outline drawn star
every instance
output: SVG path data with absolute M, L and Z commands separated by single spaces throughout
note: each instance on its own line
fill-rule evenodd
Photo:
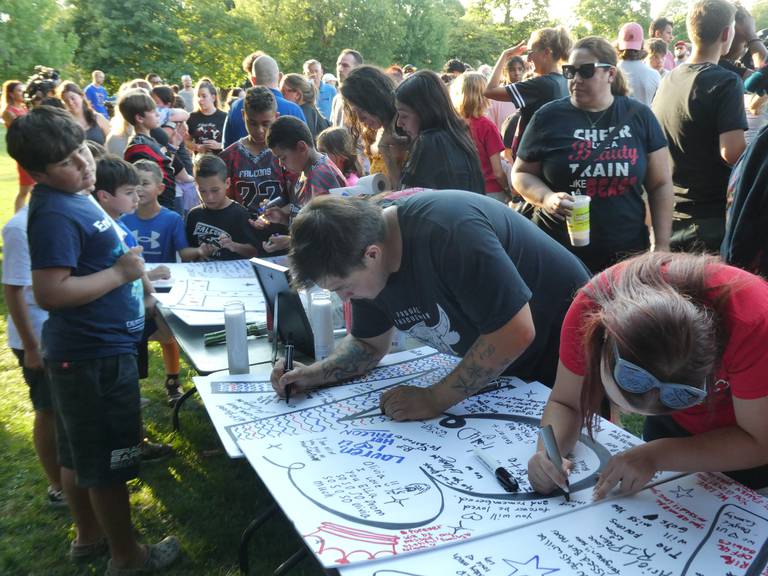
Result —
M 536 392 L 532 390 L 529 391 L 524 394 L 529 398 L 529 399 L 536 395 Z
M 539 555 L 535 555 L 526 562 L 519 562 L 506 559 L 502 559 L 508 566 L 512 567 L 513 571 L 509 573 L 509 576 L 515 575 L 518 576 L 546 576 L 555 572 L 559 571 L 559 568 L 548 568 L 539 566 Z M 520 568 L 518 568 L 514 565 L 521 566 L 527 566 L 535 561 L 535 565 L 527 567 L 524 572 L 520 572 Z
M 693 488 L 686 489 L 681 486 L 677 486 L 673 493 L 676 499 L 683 498 L 681 497 L 686 497 L 693 498 Z
M 393 495 L 391 495 L 392 500 L 387 502 L 383 502 L 383 504 L 394 504 L 394 503 L 398 504 L 402 507 L 405 507 L 403 503 L 404 501 L 408 500 L 408 498 L 404 498 L 400 499 L 397 498 Z
M 281 449 L 281 444 L 270 444 L 267 449 Z
M 469 534 L 469 530 L 462 525 L 462 521 L 460 521 L 458 526 L 452 526 L 448 525 L 447 527 L 453 529 L 453 536 L 457 536 L 456 535 L 460 530 L 464 530 L 468 532 Z

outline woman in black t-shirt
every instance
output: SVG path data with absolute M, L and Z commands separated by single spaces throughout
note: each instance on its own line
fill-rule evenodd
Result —
M 629 253 L 647 250 L 649 246 L 649 232 L 645 222 L 645 204 L 642 197 L 643 187 L 647 191 L 656 250 L 668 250 L 673 206 L 673 193 L 666 141 L 657 120 L 648 107 L 627 97 L 627 83 L 617 66 L 617 52 L 604 38 L 588 37 L 577 42 L 563 71 L 569 82 L 570 98 L 549 103 L 535 114 L 521 143 L 512 174 L 513 186 L 526 200 L 537 207 L 539 226 L 582 259 L 593 272 L 601 271 Z M 590 196 L 590 243 L 586 246 L 571 246 L 565 227 L 565 218 L 570 216 L 575 194 Z
M 199 80 L 195 88 L 195 108 L 187 121 L 189 136 L 187 147 L 198 155 L 209 152 L 216 154 L 221 153 L 223 140 L 223 127 L 227 114 L 219 109 L 218 96 L 218 91 L 210 79 L 204 77 Z
M 572 44 L 571 37 L 564 27 L 544 28 L 533 32 L 527 43 L 522 42 L 504 51 L 497 61 L 485 91 L 485 97 L 494 100 L 514 102 L 520 112 L 520 118 L 512 146 L 512 155 L 516 157 L 517 149 L 527 126 L 534 113 L 544 104 L 568 95 L 567 84 L 560 71 L 560 65 L 567 60 Z M 499 85 L 508 61 L 515 56 L 520 56 L 527 52 L 527 61 L 532 64 L 534 69 L 534 78 L 503 86 Z
M 459 117 L 452 104 L 447 88 L 438 75 L 428 70 L 421 70 L 408 77 L 395 90 L 395 104 L 397 112 L 397 126 L 413 140 L 408 160 L 404 167 L 400 181 L 400 188 L 422 187 L 436 189 L 457 189 L 485 193 L 484 181 L 477 151 L 466 123 Z

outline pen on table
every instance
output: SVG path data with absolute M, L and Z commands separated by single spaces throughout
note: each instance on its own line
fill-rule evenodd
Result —
M 562 470 L 562 460 L 553 429 L 551 425 L 546 425 L 540 429 L 540 435 L 544 444 L 549 460 L 560 470 Z M 566 487 L 563 491 L 565 495 L 565 500 L 570 502 L 570 484 L 566 475 Z
M 506 492 L 516 492 L 519 487 L 518 483 L 514 477 L 492 457 L 476 448 L 473 451 L 475 456 L 495 477 Z
M 285 364 L 283 374 L 293 370 L 293 365 L 294 345 L 290 344 L 286 344 L 285 349 Z M 289 403 L 292 384 L 287 384 L 285 388 L 286 399 L 286 403 Z

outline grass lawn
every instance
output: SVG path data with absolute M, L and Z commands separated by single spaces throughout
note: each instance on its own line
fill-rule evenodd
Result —
M 142 395 L 153 400 L 144 413 L 146 427 L 153 440 L 172 444 L 177 454 L 170 460 L 145 467 L 140 478 L 130 484 L 133 519 L 144 541 L 156 541 L 170 533 L 176 534 L 182 542 L 183 558 L 163 575 L 237 575 L 237 548 L 242 530 L 271 500 L 245 460 L 230 460 L 224 452 L 214 451 L 221 445 L 198 399 L 189 400 L 181 413 L 182 433 L 171 432 L 170 411 L 165 405 L 164 378 L 159 348 L 155 348 L 152 355 L 150 379 L 142 381 Z M 45 501 L 46 482 L 32 446 L 33 413 L 26 386 L 5 338 L 7 309 L 0 290 L 0 406 L 0 544 L 0 574 L 7 576 L 66 576 L 104 573 L 106 560 L 76 568 L 66 556 L 70 540 L 74 537 L 73 525 L 67 510 L 50 510 Z M 251 540 L 251 574 L 268 574 L 298 548 L 300 541 L 288 522 L 278 515 Z M 12 216 L 17 184 L 16 166 L 5 152 L 5 132 L 0 126 L 0 227 Z M 308 576 L 322 574 L 312 561 L 306 561 L 291 573 Z M 182 375 L 191 378 L 192 372 L 183 364 Z

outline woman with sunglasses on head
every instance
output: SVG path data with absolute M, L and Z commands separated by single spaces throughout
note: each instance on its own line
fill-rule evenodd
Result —
M 673 208 L 673 190 L 666 141 L 656 118 L 648 107 L 628 98 L 625 78 L 617 66 L 617 52 L 604 38 L 588 37 L 577 42 L 563 71 L 568 81 L 570 97 L 547 104 L 535 114 L 521 143 L 512 173 L 512 187 L 536 208 L 538 225 L 583 260 L 593 273 L 599 272 L 629 254 L 650 249 L 643 189 L 647 192 L 656 250 L 668 250 Z M 590 228 L 589 245 L 573 247 L 567 233 L 565 219 L 570 216 L 575 195 L 590 196 Z
M 657 471 L 697 472 L 720 471 L 755 489 L 768 485 L 768 354 L 768 283 L 759 277 L 702 255 L 647 253 L 618 264 L 595 277 L 577 293 L 562 326 L 557 376 L 542 418 L 542 426 L 552 424 L 561 453 L 569 454 L 585 426 L 590 436 L 605 397 L 623 411 L 645 414 L 644 443 L 612 457 L 595 487 L 595 499 L 604 498 L 617 484 L 623 494 L 641 489 Z M 566 459 L 561 471 L 551 464 L 542 445 L 528 463 L 529 480 L 536 491 L 546 494 L 567 486 L 567 472 L 573 465 Z
M 520 110 L 520 117 L 512 148 L 512 155 L 516 155 L 519 144 L 534 113 L 545 104 L 568 95 L 566 82 L 561 73 L 560 66 L 568 57 L 572 44 L 568 31 L 564 27 L 539 29 L 532 33 L 528 42 L 522 42 L 504 51 L 497 60 L 485 91 L 485 96 L 491 100 L 510 101 Z M 505 86 L 499 86 L 508 61 L 527 53 L 527 62 L 533 65 L 534 78 L 514 82 Z
M 395 104 L 397 112 L 397 127 L 407 134 L 412 142 L 409 158 L 403 169 L 399 188 L 455 189 L 485 194 L 485 185 L 478 153 L 467 125 L 459 116 L 453 106 L 446 86 L 435 72 L 421 70 L 411 75 L 398 86 L 395 92 Z

